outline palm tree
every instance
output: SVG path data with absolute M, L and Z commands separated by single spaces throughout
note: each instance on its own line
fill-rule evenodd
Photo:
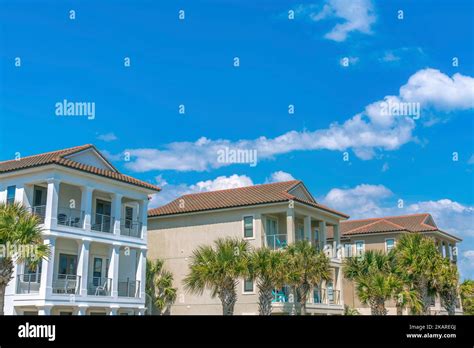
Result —
M 465 315 L 474 315 L 474 280 L 468 279 L 466 279 L 460 286 L 460 292 L 462 303 L 463 311 Z
M 299 311 L 302 315 L 306 315 L 306 304 L 308 296 L 312 288 L 319 285 L 323 281 L 329 281 L 331 277 L 330 273 L 329 260 L 323 251 L 318 251 L 307 241 L 302 240 L 288 246 L 285 252 L 287 260 L 285 261 L 286 269 L 286 283 L 291 286 L 293 293 L 296 293 L 296 302 L 298 303 Z
M 49 257 L 49 248 L 42 242 L 40 223 L 38 217 L 30 213 L 25 207 L 18 203 L 8 204 L 0 203 L 0 245 L 4 246 L 3 251 L 0 255 L 0 315 L 4 315 L 4 299 L 6 287 L 12 278 L 15 263 L 21 263 L 27 261 L 33 266 L 37 264 L 44 258 Z M 9 247 L 16 247 L 18 252 L 13 256 L 8 252 Z M 20 249 L 25 252 L 19 252 Z
M 360 315 L 360 312 L 355 308 L 353 308 L 347 305 L 344 305 L 344 315 L 350 316 L 359 315 Z
M 447 311 L 449 315 L 455 315 L 455 311 L 457 299 L 458 294 L 457 289 L 459 281 L 459 277 L 457 268 L 449 259 L 445 258 L 446 259 L 442 259 L 438 266 L 438 273 L 434 283 L 437 291 L 440 296 L 441 302 Z
M 237 300 L 237 293 L 236 288 L 238 283 L 238 279 L 247 277 L 250 273 L 248 268 L 250 248 L 248 242 L 237 238 L 219 238 L 214 243 L 215 249 L 211 246 L 201 246 L 194 250 L 190 265 L 190 271 L 183 281 L 185 288 L 188 292 L 201 295 L 205 289 L 209 289 L 213 298 L 218 297 L 222 303 L 223 315 L 233 315 L 234 310 L 234 306 Z
M 284 272 L 283 274 L 285 260 L 284 253 L 285 252 L 277 250 L 273 251 L 268 248 L 260 248 L 252 253 L 250 256 L 249 268 L 250 276 L 252 279 L 257 281 L 257 287 L 259 291 L 259 315 L 271 315 L 272 311 L 273 291 L 276 288 L 281 288 L 284 284 Z
M 385 301 L 391 298 L 397 285 L 397 280 L 395 276 L 391 271 L 391 266 L 392 260 L 391 256 L 379 251 L 367 251 L 362 256 L 346 258 L 344 262 L 344 274 L 346 278 L 355 282 L 357 294 L 361 302 L 370 306 L 372 315 L 386 315 L 387 311 L 385 307 Z
M 431 301 L 431 297 L 436 291 L 435 286 L 437 274 L 441 258 L 442 258 L 433 240 L 420 234 L 404 234 L 398 241 L 397 245 L 394 249 L 394 253 L 397 261 L 397 267 L 399 267 L 399 272 L 404 272 L 409 279 L 414 289 L 418 294 L 423 304 L 421 314 L 425 315 L 429 315 L 429 309 Z
M 177 295 L 177 289 L 173 287 L 173 277 L 172 273 L 164 269 L 164 261 L 160 259 L 156 259 L 155 261 L 147 260 L 146 289 L 146 293 L 151 297 L 153 306 L 157 309 L 159 314 L 169 316 L 172 304 L 176 301 Z
M 422 312 L 423 305 L 417 291 L 413 287 L 413 285 L 410 280 L 406 273 L 401 271 L 397 265 L 396 258 L 392 250 L 389 254 L 391 261 L 391 265 L 390 272 L 395 276 L 393 297 L 396 305 L 396 311 L 397 315 L 403 315 L 403 310 L 408 307 L 413 315 Z

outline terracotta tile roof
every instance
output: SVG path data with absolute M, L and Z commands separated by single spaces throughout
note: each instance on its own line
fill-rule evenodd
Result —
M 24 169 L 53 164 L 59 165 L 78 170 L 134 185 L 142 187 L 156 191 L 160 191 L 160 188 L 154 185 L 120 173 L 117 169 L 104 158 L 104 159 L 110 166 L 112 170 L 106 170 L 74 161 L 65 157 L 91 148 L 100 154 L 93 144 L 87 144 L 80 146 L 25 157 L 18 160 L 12 160 L 0 162 L 0 174 Z
M 304 200 L 293 195 L 288 192 L 295 187 L 303 183 L 298 180 L 292 180 L 290 181 L 257 185 L 245 187 L 214 191 L 196 193 L 184 195 L 165 205 L 148 211 L 148 217 L 171 215 L 185 213 L 214 210 L 227 208 L 248 206 L 281 202 L 286 202 L 292 200 L 318 208 L 338 215 L 347 219 L 348 216 L 344 214 L 313 201 Z
M 344 221 L 340 223 L 340 231 L 342 237 L 349 237 L 353 235 L 382 233 L 387 232 L 424 232 L 439 231 L 458 239 L 458 238 L 438 229 L 432 217 L 429 213 L 423 213 L 419 214 L 416 214 L 365 219 Z M 327 230 L 327 234 L 329 238 L 333 237 L 332 227 L 328 226 Z

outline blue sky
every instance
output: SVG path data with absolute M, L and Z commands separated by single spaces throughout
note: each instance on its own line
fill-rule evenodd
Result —
M 460 251 L 462 275 L 474 277 L 474 142 L 473 137 L 474 63 L 474 6 L 471 1 L 343 1 L 179 1 L 175 2 L 137 1 L 10 1 L 0 0 L 0 159 L 11 159 L 17 151 L 23 156 L 92 142 L 108 154 L 118 168 L 129 174 L 163 186 L 163 191 L 152 203 L 157 206 L 183 193 L 239 186 L 293 178 L 302 179 L 317 199 L 356 218 L 422 212 L 431 212 L 440 227 L 464 238 Z M 55 103 L 64 101 L 95 103 L 95 118 L 56 116 Z M 222 148 L 257 151 L 258 165 L 217 162 L 216 152 Z M 380 115 L 380 104 L 390 102 L 420 106 L 420 115 Z M 185 20 L 179 20 L 179 10 L 184 10 Z M 185 105 L 185 115 L 179 113 L 179 105 Z M 234 57 L 239 57 L 240 66 L 234 66 Z M 288 112 L 289 105 L 294 105 L 294 115 Z M 70 10 L 75 10 L 75 19 L 70 18 Z M 131 65 L 123 66 L 129 56 Z

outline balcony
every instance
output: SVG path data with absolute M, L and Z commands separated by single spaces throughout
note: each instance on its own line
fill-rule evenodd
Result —
M 313 297 L 312 302 L 313 304 L 334 305 L 339 305 L 341 304 L 340 297 L 340 292 L 339 290 L 327 289 L 323 288 L 318 290 L 316 288 L 313 292 Z
M 88 285 L 88 295 L 97 296 L 111 296 L 112 278 L 97 277 L 92 277 Z
M 121 222 L 120 227 L 120 231 L 121 235 L 126 236 L 141 238 L 141 234 L 142 224 L 141 222 L 137 220 L 127 219 L 122 219 Z
M 285 248 L 288 244 L 287 239 L 287 235 L 285 234 L 273 234 L 271 235 L 267 235 L 265 236 L 266 246 L 272 250 L 277 250 Z
M 113 229 L 113 224 L 114 220 L 110 215 L 100 214 L 96 213 L 94 217 L 94 222 L 91 227 L 92 230 L 95 231 L 107 233 L 112 233 Z
M 81 277 L 77 275 L 62 274 L 58 274 L 56 279 L 53 280 L 52 289 L 53 294 L 79 294 L 80 281 Z
M 120 297 L 124 297 L 139 298 L 140 281 L 136 280 L 128 280 L 127 278 L 127 281 L 119 281 L 118 284 L 118 296 Z
M 29 274 L 21 274 L 17 275 L 16 293 L 19 294 L 32 294 L 39 293 L 41 274 L 39 273 L 31 273 Z
M 309 298 L 307 302 L 308 304 L 335 305 L 341 305 L 340 291 L 331 289 L 321 288 L 323 289 L 314 289 L 312 298 Z M 289 287 L 286 286 L 282 289 L 273 291 L 273 303 L 289 303 L 290 296 Z
M 58 207 L 57 221 L 58 225 L 68 226 L 71 227 L 81 228 L 83 227 L 84 217 L 84 211 L 76 209 L 73 209 L 65 207 Z
M 39 205 L 31 208 L 31 213 L 39 218 L 40 222 L 40 223 L 44 223 L 46 214 L 46 205 Z

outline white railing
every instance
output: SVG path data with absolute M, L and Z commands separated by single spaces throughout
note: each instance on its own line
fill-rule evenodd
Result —
M 40 283 L 41 277 L 41 273 L 30 273 L 28 274 L 21 274 L 17 275 L 17 282 L 16 293 L 18 294 L 22 294 L 39 293 Z
M 95 215 L 94 222 L 91 227 L 92 230 L 102 232 L 108 233 L 112 233 L 113 230 L 114 220 L 110 215 L 100 214 L 96 213 Z

